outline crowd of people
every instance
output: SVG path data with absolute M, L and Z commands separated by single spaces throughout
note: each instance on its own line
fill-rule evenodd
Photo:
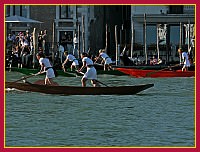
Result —
M 6 42 L 7 48 L 7 52 L 10 58 L 11 57 L 12 57 L 12 61 L 16 61 L 14 62 L 18 63 L 18 67 L 20 67 L 29 66 L 31 58 L 33 54 L 32 55 L 33 47 L 33 38 L 29 31 L 26 31 L 26 33 L 20 32 L 16 35 L 15 35 L 14 31 L 13 33 L 8 35 L 7 40 L 7 44 Z
M 34 51 L 33 37 L 33 33 L 31 33 L 27 30 L 24 32 L 17 32 L 19 33 L 13 32 L 8 34 L 6 41 L 6 66 L 10 65 L 15 66 L 17 65 L 20 68 L 26 67 L 27 68 L 32 68 Z M 72 39 L 71 34 L 70 34 L 66 32 L 62 36 L 60 40 L 57 44 L 55 48 L 56 49 L 56 54 L 58 54 L 58 57 L 54 56 L 60 60 L 56 62 L 61 62 L 62 64 L 65 59 L 64 52 L 64 51 L 68 50 L 69 52 L 73 52 L 73 54 L 77 59 L 78 55 L 78 41 L 77 34 L 74 35 L 74 39 Z M 38 43 L 34 46 L 37 46 L 36 51 L 36 52 L 40 52 L 41 51 L 47 56 L 53 55 L 51 54 L 50 53 L 49 46 L 50 42 L 48 42 L 47 37 L 47 30 L 43 30 L 45 31 L 40 31 L 37 35 L 37 40 L 35 41 Z
M 32 66 L 33 56 L 34 47 L 33 40 L 33 33 L 30 33 L 27 29 L 26 32 L 20 32 L 16 34 L 13 32 L 9 34 L 8 35 L 6 42 L 7 55 L 7 59 L 5 59 L 9 62 L 6 64 L 11 64 L 15 65 L 15 64 L 19 67 L 30 67 Z M 41 51 L 45 52 L 46 55 L 48 55 L 48 50 L 46 41 L 47 37 L 47 31 L 45 30 L 38 33 L 38 50 Z

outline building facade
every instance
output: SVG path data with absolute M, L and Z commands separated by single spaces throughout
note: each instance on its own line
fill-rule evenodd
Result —
M 136 49 L 136 53 L 144 57 L 145 51 L 145 44 L 146 48 L 147 55 L 151 57 L 157 55 L 158 55 L 167 62 L 175 61 L 179 60 L 178 48 L 182 48 L 186 51 L 190 50 L 194 43 L 193 41 L 195 37 L 195 5 L 165 5 L 167 6 L 161 5 L 156 6 L 132 6 L 131 11 L 131 17 L 133 25 L 134 33 L 134 42 L 135 46 L 144 46 L 141 48 Z
M 195 5 L 189 5 L 185 6 L 181 5 L 155 5 L 157 6 L 139 5 L 5 5 L 5 17 L 16 15 L 37 20 L 43 22 L 39 24 L 29 23 L 27 24 L 23 23 L 19 24 L 11 23 L 6 23 L 6 30 L 7 34 L 13 32 L 25 32 L 26 30 L 33 31 L 33 28 L 36 28 L 36 33 L 40 33 L 42 31 L 47 30 L 47 36 L 46 40 L 49 52 L 59 49 L 57 44 L 61 42 L 62 38 L 65 34 L 70 35 L 72 40 L 76 32 L 79 37 L 79 48 L 80 52 L 86 52 L 90 49 L 96 56 L 99 49 L 107 47 L 108 55 L 115 57 L 116 47 L 115 27 L 117 24 L 117 40 L 121 47 L 120 53 L 125 45 L 127 45 L 130 51 L 129 56 L 144 56 L 146 52 L 149 56 L 156 55 L 159 49 L 160 54 L 159 55 L 166 61 L 176 60 L 177 52 L 178 47 L 188 48 L 192 45 L 190 41 L 195 38 Z M 67 47 L 68 51 L 72 51 L 73 49 L 72 42 L 70 47 Z M 181 28 L 181 34 L 179 33 Z

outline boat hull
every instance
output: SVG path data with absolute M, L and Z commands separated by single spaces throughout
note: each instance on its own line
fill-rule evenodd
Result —
M 182 72 L 181 70 L 172 71 L 174 70 L 168 70 L 164 71 L 160 70 L 145 70 L 129 68 L 115 68 L 118 70 L 124 73 L 132 76 L 135 77 L 139 78 L 140 77 L 149 77 L 153 78 L 166 77 L 164 78 L 169 77 L 194 77 L 195 75 L 195 71 L 186 71 Z
M 9 82 L 5 82 L 5 88 L 13 88 L 24 91 L 38 92 L 47 94 L 51 94 L 70 95 L 129 95 L 136 94 L 144 90 L 154 86 L 154 84 L 146 84 L 130 86 L 126 86 L 108 87 L 86 87 L 68 86 L 50 86 L 27 83 L 19 83 Z
M 182 65 L 178 65 L 177 63 L 177 66 L 171 65 L 143 65 L 129 66 L 112 66 L 115 68 L 124 68 L 133 69 L 148 70 L 159 70 L 166 69 L 170 67 L 174 70 L 180 70 L 182 69 Z M 195 71 L 195 65 L 192 64 L 188 69 L 190 70 L 188 71 Z

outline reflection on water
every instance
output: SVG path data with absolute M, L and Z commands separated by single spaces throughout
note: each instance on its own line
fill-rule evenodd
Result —
M 134 146 L 194 146 L 194 105 L 195 101 L 194 92 L 194 78 L 174 78 L 164 79 L 140 78 L 138 79 L 127 76 L 116 76 L 100 75 L 99 80 L 111 86 L 120 85 L 128 85 L 150 83 L 155 83 L 154 87 L 144 91 L 136 95 L 126 95 L 122 96 L 116 95 L 96 95 L 90 96 L 86 95 L 64 96 L 35 93 L 9 90 L 6 94 L 6 146 Z M 66 77 L 57 77 L 55 81 L 62 85 L 81 85 L 80 82 L 81 77 L 70 78 Z M 6 74 L 6 80 L 11 81 L 21 78 L 22 74 L 11 72 Z M 33 82 L 45 76 L 38 76 L 29 79 Z

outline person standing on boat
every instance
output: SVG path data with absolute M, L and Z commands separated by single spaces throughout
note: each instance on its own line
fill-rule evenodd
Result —
M 78 70 L 79 74 L 85 67 L 87 67 L 87 71 L 84 75 L 81 80 L 83 88 L 84 87 L 86 87 L 86 82 L 89 78 L 90 79 L 92 84 L 94 87 L 98 87 L 100 86 L 98 82 L 96 81 L 97 79 L 97 73 L 92 60 L 91 59 L 87 57 L 87 53 L 83 53 L 82 52 L 81 57 L 83 63 L 82 67 Z
M 38 60 L 41 67 L 41 69 L 39 73 L 43 73 L 41 72 L 46 71 L 46 75 L 44 84 L 47 85 L 54 85 L 54 81 L 53 83 L 52 78 L 56 77 L 55 76 L 53 68 L 48 58 L 45 58 L 45 56 L 43 52 L 40 52 L 36 54 L 36 56 Z
M 77 71 L 79 67 L 79 62 L 78 61 L 73 55 L 68 53 L 68 51 L 65 51 L 64 54 L 66 57 L 66 58 L 62 65 L 62 70 L 63 68 L 64 72 L 66 72 L 65 68 L 65 64 L 69 61 L 71 61 L 72 62 L 71 67 L 71 71 L 73 71 L 74 66 Z
M 104 59 L 102 61 L 104 64 L 104 71 L 108 70 L 108 72 L 111 68 L 112 70 L 112 61 L 110 57 L 106 54 L 104 49 L 100 49 L 99 51 L 99 55 L 96 59 L 96 61 L 100 58 Z
M 183 64 L 182 71 L 188 71 L 188 67 L 190 67 L 190 63 L 189 58 L 187 53 L 185 52 L 180 48 L 178 50 L 180 57 L 180 63 Z

